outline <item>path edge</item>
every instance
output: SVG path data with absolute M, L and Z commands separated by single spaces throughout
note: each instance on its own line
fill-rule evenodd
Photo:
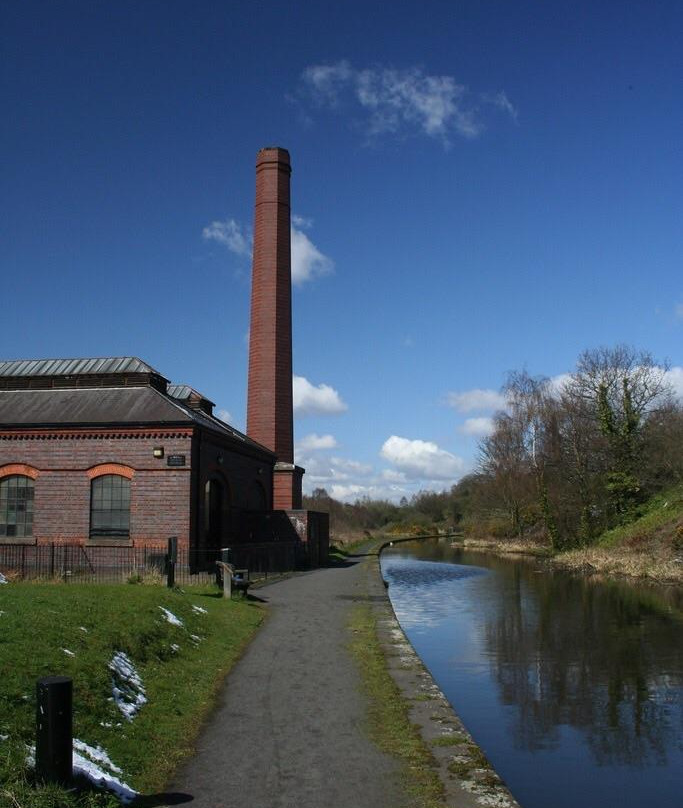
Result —
M 387 542 L 378 547 L 375 555 L 369 558 L 368 593 L 376 621 L 378 639 L 389 673 L 396 685 L 407 708 L 410 722 L 418 729 L 423 741 L 432 754 L 437 774 L 444 788 L 445 804 L 449 808 L 521 808 L 500 777 L 495 771 L 412 646 L 399 623 L 388 595 L 388 585 L 383 579 L 380 565 L 381 553 L 392 542 Z

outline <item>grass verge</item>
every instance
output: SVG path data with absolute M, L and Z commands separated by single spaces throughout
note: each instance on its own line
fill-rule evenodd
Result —
M 641 516 L 628 524 L 621 525 L 601 535 L 593 546 L 561 553 L 552 560 L 567 568 L 603 573 L 609 575 L 623 575 L 663 582 L 683 582 L 683 486 L 663 492 L 650 500 L 646 505 Z
M 72 677 L 74 689 L 74 736 L 92 747 L 100 746 L 123 771 L 119 777 L 142 794 L 150 795 L 160 790 L 180 760 L 191 752 L 202 721 L 213 702 L 216 690 L 265 616 L 263 610 L 247 601 L 221 599 L 212 587 L 191 587 L 173 591 L 157 586 L 15 583 L 0 586 L 0 784 L 0 806 L 10 808 L 80 808 L 118 804 L 105 792 L 70 792 L 64 789 L 35 785 L 31 769 L 26 764 L 26 747 L 35 744 L 36 679 L 53 673 Z M 112 674 L 109 665 L 115 652 L 123 652 L 131 659 L 142 681 L 147 700 L 133 720 L 127 721 L 112 698 Z M 170 622 L 160 606 L 179 619 L 182 625 Z
M 373 742 L 383 751 L 395 757 L 401 762 L 404 786 L 407 792 L 421 808 L 443 808 L 443 786 L 434 768 L 432 755 L 420 736 L 419 732 L 409 721 L 408 708 L 388 670 L 377 635 L 376 619 L 370 606 L 358 605 L 352 611 L 350 626 L 352 633 L 351 650 L 360 670 L 364 689 L 368 699 L 368 731 Z

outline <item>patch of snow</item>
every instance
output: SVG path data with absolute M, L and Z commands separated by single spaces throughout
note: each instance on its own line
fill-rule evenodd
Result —
M 6 577 L 1 573 L 0 574 L 0 584 L 7 584 L 9 583 Z
M 0 734 L 0 741 L 4 741 L 8 740 L 9 736 L 9 735 L 4 734 Z
M 192 640 L 196 643 L 197 643 L 201 642 L 204 638 L 194 634 L 191 634 L 190 636 Z
M 208 613 L 206 609 L 202 607 L 197 605 L 192 605 L 192 610 L 197 613 L 206 614 Z
M 175 615 L 163 606 L 157 607 L 161 610 L 164 615 L 164 618 L 170 623 L 181 627 L 185 624 Z
M 96 763 L 105 765 L 110 771 L 119 774 L 123 771 L 111 761 L 106 751 L 99 746 L 92 747 L 78 739 L 73 739 L 73 748 L 79 752 L 81 752 L 92 761 Z
M 132 721 L 138 711 L 147 701 L 142 681 L 131 660 L 122 652 L 116 652 L 108 666 L 113 673 L 112 682 L 112 692 L 114 700 L 118 708 L 128 720 Z
M 180 650 L 180 646 L 177 644 L 173 643 L 172 645 L 171 643 L 171 648 L 174 652 L 178 652 Z
M 62 648 L 62 650 L 66 655 L 70 656 L 75 657 L 75 653 L 72 651 L 66 648 Z
M 83 632 L 88 633 L 88 629 L 85 627 L 80 625 L 79 630 Z

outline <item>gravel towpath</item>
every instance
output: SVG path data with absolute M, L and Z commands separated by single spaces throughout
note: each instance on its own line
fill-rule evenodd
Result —
M 365 570 L 360 562 L 343 567 L 323 569 L 285 579 L 254 591 L 255 595 L 268 603 L 269 618 L 226 680 L 214 714 L 200 736 L 196 755 L 181 768 L 167 790 L 168 805 L 191 798 L 192 808 L 402 808 L 408 804 L 399 784 L 398 764 L 372 744 L 363 731 L 366 707 L 358 672 L 348 650 L 348 618 L 354 601 L 365 599 Z

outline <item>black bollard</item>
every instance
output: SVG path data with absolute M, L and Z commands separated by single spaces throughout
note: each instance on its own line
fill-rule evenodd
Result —
M 177 560 L 177 545 L 178 541 L 177 537 L 170 537 L 168 540 L 168 549 L 166 561 L 167 561 L 167 584 L 168 588 L 173 588 L 175 584 L 175 568 Z
M 37 680 L 36 743 L 36 775 L 39 780 L 66 785 L 72 780 L 72 679 L 64 676 L 49 676 Z

